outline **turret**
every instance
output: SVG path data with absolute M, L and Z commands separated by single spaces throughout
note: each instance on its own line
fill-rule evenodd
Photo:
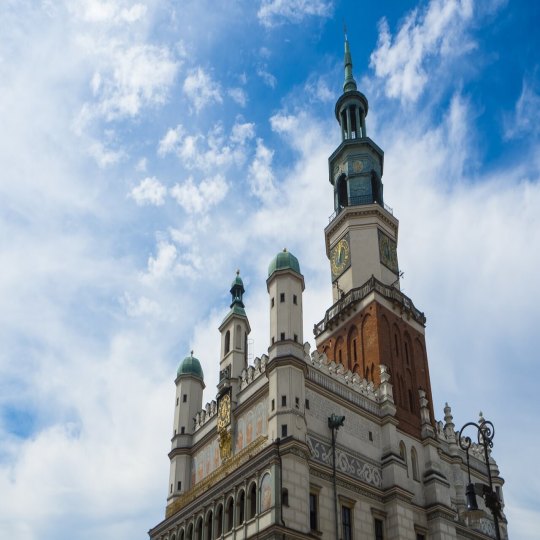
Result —
M 205 387 L 203 370 L 198 359 L 193 356 L 193 350 L 190 355 L 183 359 L 178 368 L 175 382 L 176 386 L 175 409 L 173 426 L 172 449 L 169 455 L 171 462 L 168 500 L 173 500 L 190 488 L 191 476 L 191 455 L 192 437 L 194 430 L 194 419 L 196 415 L 202 408 L 203 391 Z
M 284 248 L 270 263 L 268 272 L 267 287 L 270 298 L 270 342 L 269 353 L 270 357 L 279 355 L 282 350 L 290 350 L 291 346 L 301 351 L 303 347 L 303 329 L 302 294 L 305 287 L 303 275 L 301 274 L 298 259 Z
M 231 285 L 230 291 L 232 299 L 229 312 L 223 321 L 219 328 L 221 335 L 221 350 L 219 387 L 227 386 L 231 384 L 235 385 L 239 378 L 243 369 L 247 368 L 248 340 L 248 336 L 251 330 L 243 301 L 243 296 L 245 289 L 238 270 L 236 276 Z

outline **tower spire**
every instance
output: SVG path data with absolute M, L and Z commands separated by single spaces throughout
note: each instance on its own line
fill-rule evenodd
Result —
M 345 50 L 344 59 L 344 64 L 345 76 L 343 88 L 343 92 L 356 91 L 357 89 L 357 85 L 355 80 L 353 76 L 353 70 L 352 57 L 350 51 L 347 33 L 346 25 L 344 23 L 344 46 Z

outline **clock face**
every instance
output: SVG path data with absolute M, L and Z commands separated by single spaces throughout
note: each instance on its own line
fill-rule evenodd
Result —
M 398 269 L 397 252 L 397 246 L 396 242 L 386 235 L 379 230 L 379 242 L 380 262 L 397 275 L 399 271 Z
M 353 169 L 355 173 L 359 173 L 363 170 L 364 166 L 363 167 L 363 162 L 359 160 L 355 160 L 353 163 Z
M 351 259 L 349 238 L 348 234 L 340 239 L 331 250 L 330 255 L 330 259 L 332 275 L 333 280 L 337 279 L 350 265 Z
M 227 394 L 222 397 L 219 403 L 218 409 L 218 413 L 217 424 L 218 430 L 221 430 L 227 426 L 230 422 L 231 404 L 230 400 L 230 396 L 231 395 Z

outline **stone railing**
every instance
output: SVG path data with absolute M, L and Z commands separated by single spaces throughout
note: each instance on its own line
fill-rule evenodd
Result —
M 418 323 L 425 325 L 426 319 L 423 312 L 420 312 L 414 305 L 411 299 L 396 288 L 382 283 L 372 276 L 368 281 L 358 288 L 352 289 L 344 295 L 326 311 L 324 319 L 315 325 L 313 331 L 316 338 L 324 332 L 339 315 L 346 309 L 351 307 L 356 303 L 367 297 L 370 293 L 375 292 L 381 295 L 401 308 L 402 312 L 408 314 Z

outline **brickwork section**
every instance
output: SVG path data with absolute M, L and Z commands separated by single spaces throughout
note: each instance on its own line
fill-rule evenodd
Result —
M 418 388 L 424 389 L 429 403 L 430 414 L 432 422 L 434 418 L 430 380 L 424 335 L 405 320 L 377 302 L 374 301 L 339 328 L 327 339 L 318 345 L 318 352 L 324 352 L 331 361 L 342 364 L 346 368 L 379 386 L 380 382 L 379 364 L 385 364 L 389 369 L 397 411 L 396 416 L 400 422 L 400 429 L 416 437 L 420 437 L 421 426 Z

